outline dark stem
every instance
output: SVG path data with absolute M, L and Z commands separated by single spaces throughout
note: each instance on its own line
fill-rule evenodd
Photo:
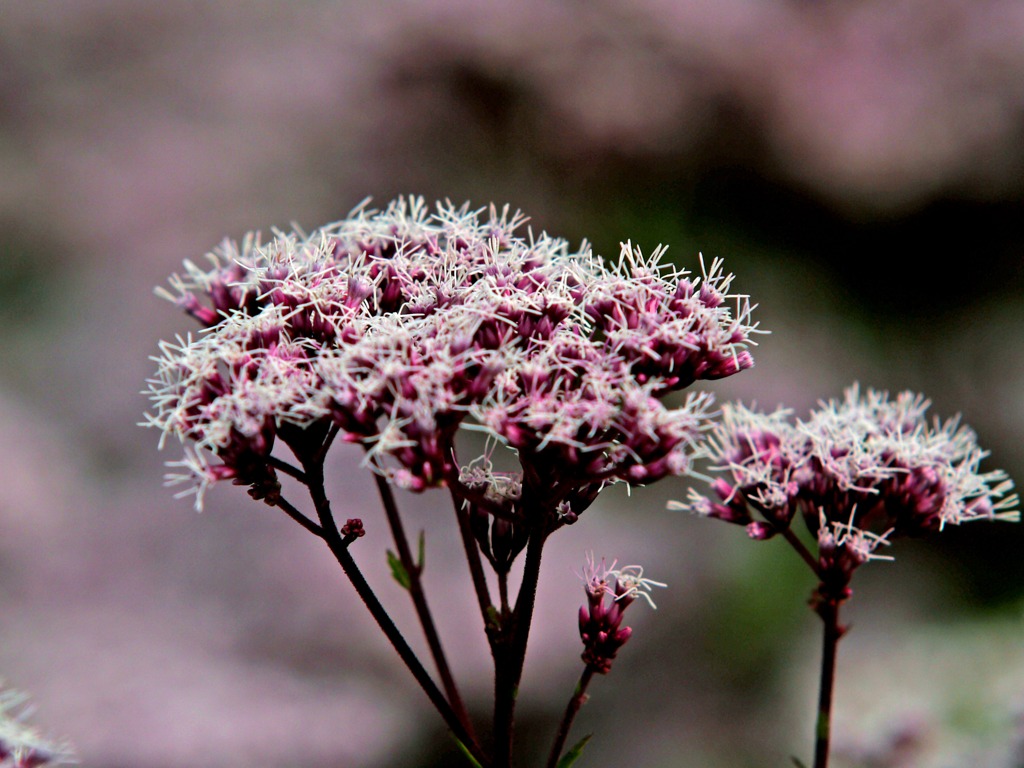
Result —
M 322 444 L 316 452 L 315 455 L 316 460 L 322 462 L 338 434 L 340 433 L 341 429 L 339 425 L 333 424 L 329 430 Z
M 839 622 L 839 604 L 837 600 L 827 599 L 816 609 L 824 622 L 823 645 L 817 719 L 816 723 L 814 768 L 827 768 L 829 755 L 831 730 L 831 713 L 836 664 L 837 644 L 844 631 Z
M 499 594 L 500 608 L 503 615 L 509 611 L 508 594 L 508 570 L 502 570 L 497 573 Z
M 282 497 L 278 497 L 272 505 L 281 509 L 304 528 L 315 535 L 320 538 L 324 537 L 323 529 L 304 515 L 295 507 Z
M 819 564 L 817 560 L 800 540 L 790 527 L 781 528 L 781 533 L 785 539 L 794 549 L 808 565 L 815 574 L 820 576 L 820 571 Z
M 586 690 L 594 674 L 594 667 L 587 665 L 582 674 L 573 694 L 568 703 L 550 752 L 546 768 L 556 768 L 575 717 L 583 704 L 587 699 Z
M 299 469 L 291 464 L 271 455 L 268 463 L 277 470 L 296 479 L 301 483 L 305 484 L 306 481 L 304 473 Z
M 511 764 L 513 737 L 514 708 L 524 663 L 535 603 L 542 551 L 548 531 L 542 521 L 530 534 L 526 550 L 526 558 L 519 592 L 510 622 L 502 627 L 502 637 L 495 647 L 494 763 L 496 768 L 509 768 Z
M 493 608 L 486 576 L 483 570 L 480 552 L 470 526 L 469 515 L 452 487 L 451 496 L 471 576 L 486 634 L 493 653 L 493 620 L 492 616 Z
M 408 589 L 430 650 L 433 659 L 449 702 L 468 733 L 476 740 L 473 727 L 446 658 L 423 588 L 421 578 L 422 564 L 416 561 L 410 549 L 391 486 L 381 472 L 381 467 L 375 462 L 376 470 L 373 474 L 377 487 L 391 530 L 400 561 L 408 576 Z
M 360 597 L 383 632 L 454 735 L 484 768 L 491 765 L 476 740 L 467 730 L 447 700 L 413 652 L 366 580 L 348 550 L 351 540 L 342 537 L 334 520 L 324 488 L 322 459 L 313 458 L 309 463 L 303 463 L 309 489 L 323 532 L 322 536 Z

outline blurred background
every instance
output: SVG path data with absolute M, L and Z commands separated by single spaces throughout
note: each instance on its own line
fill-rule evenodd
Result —
M 739 290 L 753 296 L 764 329 L 755 369 L 713 386 L 717 397 L 806 410 L 851 383 L 927 393 L 940 417 L 962 413 L 1000 468 L 1024 478 L 1024 5 L 1017 0 L 603 0 L 263 2 L 4 0 L 0 4 L 0 367 L 0 677 L 33 696 L 41 729 L 74 742 L 83 765 L 95 768 L 373 768 L 461 764 L 437 718 L 377 632 L 325 548 L 289 521 L 229 486 L 212 491 L 201 516 L 163 487 L 157 433 L 138 428 L 158 342 L 193 326 L 151 289 L 224 238 L 296 223 L 308 229 L 341 218 L 368 194 L 381 206 L 399 193 L 521 208 L 534 226 L 614 257 L 627 238 L 647 251 L 665 242 L 677 263 L 699 271 L 698 255 L 724 257 Z M 522 744 L 544 750 L 580 670 L 575 613 L 584 596 L 577 571 L 588 552 L 642 565 L 670 588 L 658 591 L 658 610 L 631 609 L 635 633 L 609 676 L 595 682 L 574 734 L 595 733 L 582 767 L 761 768 L 810 759 L 820 626 L 805 604 L 813 582 L 783 543 L 750 543 L 740 529 L 664 510 L 667 499 L 685 497 L 685 482 L 668 481 L 628 496 L 616 489 L 550 544 L 519 707 Z M 869 768 L 1022 768 L 1024 762 L 1024 538 L 1013 524 L 979 524 L 895 547 L 896 562 L 873 564 L 857 575 L 837 687 L 836 764 Z M 412 530 L 427 528 L 427 585 L 468 697 L 481 714 L 489 707 L 488 663 L 444 496 L 402 497 Z M 339 506 L 367 521 L 357 557 L 412 638 L 411 611 L 385 572 L 383 525 L 357 456 L 338 450 L 332 481 Z

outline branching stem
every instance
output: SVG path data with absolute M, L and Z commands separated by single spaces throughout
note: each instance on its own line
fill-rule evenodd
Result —
M 279 496 L 272 505 L 281 509 L 304 528 L 319 538 L 324 538 L 324 533 L 322 528 L 304 515 L 284 498 Z
M 815 574 L 819 576 L 820 570 L 819 565 L 817 560 L 814 556 L 792 530 L 788 525 L 781 529 L 781 534 L 785 539 L 808 565 Z
M 548 531 L 544 522 L 540 522 L 530 535 L 526 550 L 526 558 L 519 591 L 509 625 L 502 627 L 503 636 L 495 649 L 494 768 L 510 768 L 512 755 L 514 709 L 524 663 L 533 614 L 539 577 L 542 551 Z
M 493 653 L 493 622 L 492 618 L 493 606 L 487 581 L 483 568 L 479 549 L 471 529 L 468 511 L 463 508 L 461 501 L 452 488 L 451 497 L 478 604 L 487 637 Z
M 430 651 L 449 702 L 468 733 L 475 739 L 474 729 L 450 668 L 425 596 L 421 580 L 422 564 L 413 557 L 391 487 L 378 464 L 374 476 L 380 498 L 386 514 L 400 561 L 408 577 L 408 589 Z
M 324 488 L 322 459 L 315 459 L 302 464 L 308 481 L 307 485 L 323 531 L 322 537 L 339 563 L 358 594 L 385 635 L 454 735 L 484 768 L 490 768 L 491 762 L 483 752 L 477 741 L 466 728 L 447 700 L 418 659 L 362 574 L 348 548 L 351 541 L 342 537 L 334 520 Z
M 573 694 L 568 703 L 548 757 L 547 768 L 556 768 L 563 749 L 575 718 L 580 709 L 587 699 L 586 691 L 596 669 L 588 664 L 581 675 Z
M 291 464 L 272 455 L 269 459 L 269 464 L 277 470 L 297 480 L 304 485 L 306 481 L 304 473 L 298 468 Z

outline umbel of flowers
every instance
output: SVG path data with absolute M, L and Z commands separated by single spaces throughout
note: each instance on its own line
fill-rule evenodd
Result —
M 432 215 L 419 199 L 401 199 L 380 213 L 358 208 L 350 218 L 308 234 L 280 233 L 264 245 L 256 234 L 212 252 L 207 269 L 186 261 L 186 274 L 173 276 L 167 295 L 203 325 L 201 333 L 164 344 L 150 391 L 155 407 L 148 423 L 196 448 L 185 461 L 199 494 L 214 480 L 229 479 L 267 491 L 276 485 L 275 468 L 269 460 L 277 440 L 302 453 L 329 431 L 366 446 L 382 472 L 399 487 L 418 491 L 437 485 L 463 485 L 452 447 L 455 433 L 466 421 L 516 450 L 523 466 L 521 490 L 533 511 L 540 505 L 572 520 L 589 505 L 600 488 L 615 479 L 640 485 L 687 470 L 692 440 L 704 424 L 709 397 L 697 394 L 675 409 L 662 405 L 661 398 L 700 379 L 719 379 L 751 366 L 749 303 L 728 293 L 731 279 L 716 261 L 701 279 L 660 263 L 662 249 L 647 258 L 626 243 L 618 262 L 610 267 L 588 249 L 570 253 L 565 240 L 516 235 L 522 216 L 441 206 Z M 475 486 L 466 485 L 463 495 L 514 521 L 522 513 L 509 497 L 499 502 L 482 492 L 477 464 Z
M 691 488 L 688 502 L 669 505 L 743 526 L 753 540 L 783 537 L 808 565 L 819 582 L 810 602 L 825 624 L 815 768 L 827 765 L 836 645 L 847 629 L 839 623 L 839 607 L 852 596 L 851 581 L 854 571 L 871 560 L 892 559 L 880 551 L 898 538 L 921 536 L 952 525 L 979 520 L 1019 520 L 1013 484 L 1001 470 L 981 471 L 980 463 L 988 454 L 978 446 L 975 433 L 955 419 L 944 422 L 925 418 L 930 404 L 923 396 L 905 391 L 892 400 L 887 393 L 848 387 L 842 400 L 823 403 L 805 420 L 794 420 L 788 409 L 765 413 L 737 404 L 726 404 L 704 450 L 712 469 L 722 474 L 710 480 L 712 495 L 704 495 Z
M 724 378 L 751 366 L 752 323 L 747 298 L 730 293 L 731 277 L 716 260 L 698 277 L 662 262 L 663 248 L 646 257 L 627 242 L 616 262 L 608 265 L 585 245 L 572 252 L 564 240 L 522 231 L 525 219 L 516 212 L 439 204 L 433 212 L 419 199 L 397 199 L 380 212 L 361 205 L 346 219 L 309 233 L 277 231 L 267 243 L 251 234 L 239 244 L 225 242 L 202 266 L 188 262 L 163 293 L 199 322 L 199 332 L 163 345 L 149 390 L 153 405 L 146 422 L 185 445 L 184 472 L 171 479 L 187 483 L 199 506 L 210 483 L 230 479 L 325 540 L 405 662 L 472 757 L 481 764 L 505 766 L 511 761 L 513 707 L 525 653 L 543 544 L 554 530 L 575 522 L 609 483 L 644 485 L 689 471 L 697 444 L 709 423 L 711 398 L 693 393 L 668 406 L 663 398 L 700 380 Z M 443 486 L 451 496 L 496 671 L 492 755 L 482 749 L 456 691 L 418 579 L 423 564 L 406 541 L 391 486 L 416 492 Z M 324 458 L 336 438 L 361 446 L 375 477 L 397 550 L 389 555 L 392 572 L 412 596 L 445 692 L 438 691 L 366 584 L 347 549 L 364 531 L 361 518 L 337 525 L 323 489 Z M 282 473 L 308 487 L 315 515 L 304 514 L 282 492 Z M 482 456 L 460 457 L 459 433 L 467 429 L 486 433 L 490 449 Z M 516 600 L 508 595 L 508 573 L 522 551 L 526 559 Z M 518 467 L 512 472 L 494 471 L 493 450 L 509 451 Z M 499 596 L 493 600 L 483 563 L 492 569 Z

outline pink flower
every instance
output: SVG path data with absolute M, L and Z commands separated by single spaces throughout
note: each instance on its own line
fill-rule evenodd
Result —
M 747 298 L 729 293 L 732 279 L 716 260 L 701 277 L 662 263 L 663 248 L 647 259 L 627 242 L 617 263 L 609 266 L 585 248 L 573 253 L 563 239 L 517 233 L 525 219 L 517 212 L 441 204 L 431 213 L 420 198 L 398 199 L 379 212 L 361 205 L 348 218 L 310 233 L 278 233 L 266 244 L 255 234 L 212 252 L 206 270 L 190 262 L 162 293 L 205 326 L 200 335 L 163 344 L 149 391 L 154 407 L 146 422 L 195 449 L 186 466 L 196 468 L 197 504 L 207 483 L 224 476 L 271 494 L 277 482 L 271 456 L 279 441 L 295 449 L 332 431 L 366 448 L 368 464 L 396 484 L 415 491 L 463 482 L 453 447 L 460 429 L 481 430 L 514 452 L 522 468 L 517 481 L 524 495 L 559 524 L 573 521 L 609 482 L 644 484 L 689 471 L 695 446 L 708 424 L 711 397 L 693 394 L 679 406 L 667 407 L 661 398 L 698 380 L 728 376 L 753 365 L 748 349 L 757 330 Z M 211 471 L 204 453 L 218 458 L 225 468 Z
M 621 626 L 625 610 L 640 596 L 654 608 L 654 604 L 649 594 L 651 587 L 666 587 L 664 583 L 654 581 L 643 576 L 643 567 L 633 564 L 616 570 L 614 560 L 610 567 L 606 567 L 603 560 L 598 565 L 590 555 L 583 573 L 588 603 L 579 609 L 579 628 L 584 647 L 582 658 L 588 667 L 601 674 L 608 674 L 618 651 L 632 636 L 632 628 Z
M 726 405 L 705 450 L 713 469 L 724 474 L 710 483 L 715 496 L 709 498 L 691 489 L 689 501 L 671 505 L 746 526 L 751 538 L 765 539 L 786 531 L 799 515 L 818 541 L 819 574 L 846 583 L 855 568 L 871 559 L 886 559 L 874 552 L 894 538 L 941 530 L 944 526 L 978 520 L 1018 520 L 1017 495 L 1012 493 L 1013 484 L 1002 471 L 982 471 L 979 464 L 988 454 L 979 447 L 974 433 L 955 419 L 944 422 L 926 420 L 928 400 L 907 391 L 890 400 L 888 393 L 869 390 L 863 394 L 855 384 L 846 390 L 843 400 L 824 403 L 805 420 L 792 421 L 790 412 L 781 409 L 767 415 L 739 405 Z

